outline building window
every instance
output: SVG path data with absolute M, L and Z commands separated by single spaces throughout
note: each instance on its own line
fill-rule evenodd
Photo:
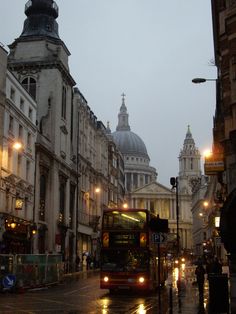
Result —
M 126 187 L 129 192 L 131 189 L 131 174 L 129 173 L 127 173 L 126 178 Z
M 9 131 L 12 132 L 13 132 L 13 125 L 14 121 L 12 116 L 9 116 Z
M 24 99 L 20 98 L 20 109 L 23 113 L 24 111 Z
M 27 138 L 27 145 L 28 149 L 31 149 L 31 145 L 32 137 L 31 133 L 28 133 Z
M 190 169 L 193 170 L 193 158 L 191 158 L 190 161 Z
M 19 125 L 19 131 L 18 136 L 21 141 L 23 138 L 23 129 L 22 125 Z
M 113 165 L 114 166 L 112 167 L 117 168 L 117 161 L 116 157 L 113 156 L 113 161 L 112 159 Z
M 8 212 L 11 208 L 10 207 L 10 197 L 8 189 L 6 192 L 6 201 L 5 199 L 6 203 L 6 209 Z
M 17 165 L 17 175 L 20 176 L 21 174 L 22 160 L 22 155 L 18 154 Z
M 25 78 L 22 82 L 23 87 L 24 87 L 33 98 L 36 99 L 36 81 L 35 79 L 31 77 L 29 77 Z
M 134 189 L 138 188 L 138 177 L 137 173 L 134 173 L 133 176 L 133 188 L 136 188 Z
M 144 184 L 144 180 L 143 175 L 140 175 L 140 186 L 141 188 Z
M 28 117 L 31 121 L 32 119 L 32 110 L 29 106 Z
M 26 180 L 29 181 L 30 177 L 30 162 L 28 159 L 26 162 Z
M 12 171 L 11 170 L 12 166 L 12 148 L 10 147 L 8 147 L 8 170 Z
M 11 87 L 10 92 L 10 98 L 14 103 L 15 99 L 15 89 Z
M 63 86 L 62 91 L 62 104 L 61 115 L 63 119 L 66 119 L 66 98 L 67 94 L 66 92 L 66 88 L 67 87 Z
M 72 230 L 73 224 L 74 208 L 75 200 L 75 185 L 72 185 L 71 183 L 70 188 L 70 205 L 69 220 L 69 226 Z

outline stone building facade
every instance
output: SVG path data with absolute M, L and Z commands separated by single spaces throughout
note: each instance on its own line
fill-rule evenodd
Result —
M 3 133 L 1 137 L 2 142 L 1 153 L 2 158 L 1 163 L 0 196 L 0 208 L 1 224 L 0 228 L 1 232 L 0 239 L 0 253 L 32 253 L 34 238 L 32 231 L 35 227 L 34 222 L 34 186 L 35 158 L 35 144 L 37 131 L 36 122 L 36 117 L 37 105 L 35 101 L 11 72 L 7 68 L 7 54 L 1 47 L 1 64 L 5 64 L 1 72 L 2 84 L 2 92 L 4 104 L 2 116 L 3 120 L 1 124 Z
M 100 218 L 102 214 L 102 209 L 109 205 L 109 198 L 115 204 L 122 203 L 122 194 L 124 189 L 122 185 L 123 159 L 120 153 L 117 149 L 111 153 L 114 144 L 109 137 L 105 126 L 97 118 L 88 105 L 86 100 L 78 88 L 74 88 L 75 82 L 70 73 L 68 62 L 70 53 L 64 42 L 59 38 L 57 19 L 59 11 L 56 3 L 52 0 L 33 0 L 27 2 L 25 8 L 26 19 L 21 35 L 9 46 L 8 67 L 16 78 L 31 97 L 34 104 L 37 104 L 37 111 L 33 113 L 37 128 L 36 142 L 32 141 L 32 154 L 35 153 L 34 182 L 34 198 L 33 207 L 29 211 L 31 220 L 37 227 L 37 233 L 34 238 L 32 252 L 37 253 L 44 253 L 49 252 L 62 254 L 63 259 L 73 266 L 76 256 L 88 252 L 92 254 L 98 251 Z M 108 158 L 119 160 L 118 171 L 114 172 L 110 166 L 112 162 Z M 111 186 L 115 190 L 111 194 Z
M 79 189 L 78 190 L 78 245 L 77 249 L 80 256 L 87 252 L 98 255 L 99 253 L 99 241 L 100 235 L 101 219 L 103 208 L 111 206 L 116 207 L 123 203 L 124 189 L 123 177 L 122 176 L 124 171 L 123 158 L 107 132 L 106 128 L 101 121 L 99 121 L 89 106 L 85 98 L 78 88 L 75 88 L 73 105 L 74 109 L 73 121 L 76 128 L 72 128 L 79 134 L 74 134 L 73 154 L 78 157 L 77 171 L 79 175 L 78 180 Z M 77 142 L 78 146 L 75 143 L 75 138 Z M 78 151 L 74 150 L 78 147 Z

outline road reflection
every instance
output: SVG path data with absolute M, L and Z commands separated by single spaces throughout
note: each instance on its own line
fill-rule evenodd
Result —
M 109 293 L 100 298 L 100 306 L 102 314 L 115 314 L 119 313 L 126 314 L 146 314 L 159 313 L 158 302 L 158 293 L 157 291 L 145 293 L 130 291 L 118 291 L 118 292 L 110 294 Z M 167 313 L 168 301 L 167 289 L 165 287 L 161 289 L 161 299 L 163 303 L 161 313 Z

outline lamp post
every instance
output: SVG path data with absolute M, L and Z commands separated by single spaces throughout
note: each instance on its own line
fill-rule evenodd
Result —
M 176 219 L 177 235 L 177 257 L 179 258 L 180 247 L 179 230 L 179 203 L 178 186 L 178 177 L 171 177 L 170 180 L 170 184 L 172 185 L 172 189 L 176 188 L 175 189 L 176 193 Z
M 203 83 L 205 83 L 207 81 L 217 81 L 217 79 L 213 79 L 209 78 L 210 79 L 202 78 L 194 78 L 193 80 L 192 78 L 192 83 L 198 84 Z

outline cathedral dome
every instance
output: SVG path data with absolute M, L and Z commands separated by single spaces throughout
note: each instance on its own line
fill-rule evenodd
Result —
M 114 140 L 120 151 L 124 154 L 136 155 L 142 157 L 148 158 L 147 150 L 145 145 L 143 141 L 138 135 L 131 131 L 117 131 L 111 134 Z
M 118 115 L 118 124 L 115 132 L 111 133 L 114 141 L 123 155 L 132 155 L 138 157 L 142 157 L 149 160 L 149 158 L 146 147 L 142 139 L 136 134 L 130 130 L 128 119 L 129 116 L 127 112 L 127 107 L 126 109 L 124 94 L 122 95 L 122 104 L 120 108 L 120 111 Z

